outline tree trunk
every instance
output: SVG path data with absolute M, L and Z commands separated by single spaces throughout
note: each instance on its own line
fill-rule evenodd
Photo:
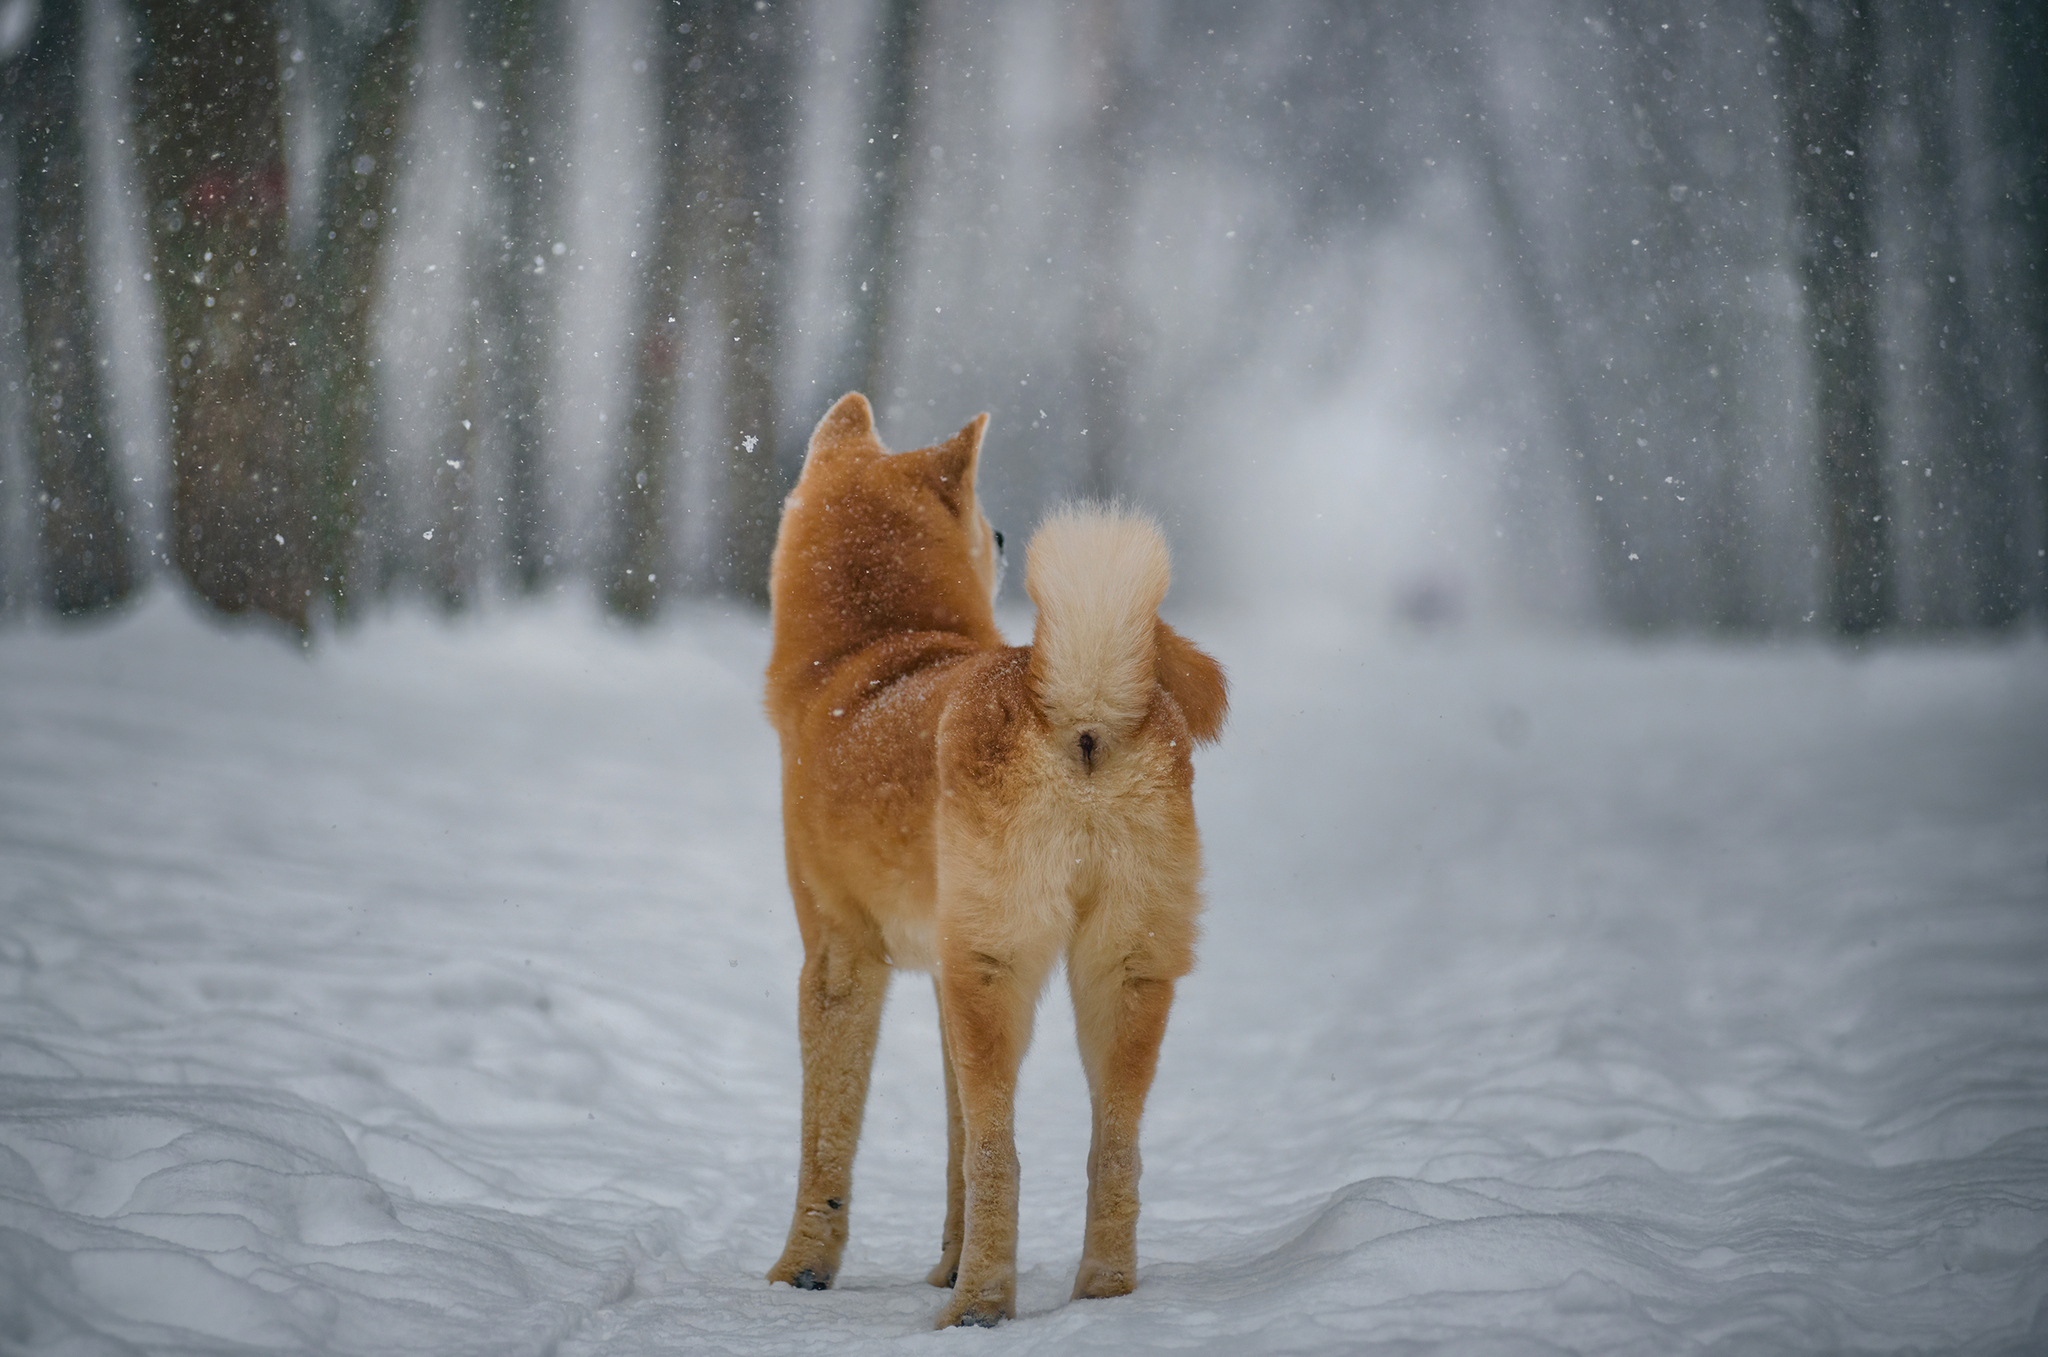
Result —
M 1647 207 L 1637 226 L 1644 247 L 1632 255 L 1644 306 L 1630 308 L 1655 314 L 1655 366 L 1663 374 L 1649 400 L 1660 443 L 1685 442 L 1649 455 L 1649 482 L 1667 474 L 1674 491 L 1660 498 L 1659 548 L 1670 560 L 1658 573 L 1665 581 L 1659 621 L 1707 624 L 1727 632 L 1755 628 L 1761 620 L 1740 471 L 1757 459 L 1753 436 L 1740 417 L 1734 371 L 1739 345 L 1724 298 L 1739 294 L 1739 277 L 1729 275 L 1741 243 L 1731 229 L 1721 185 L 1699 155 L 1701 124 L 1691 114 L 1706 92 L 1668 78 L 1676 67 L 1711 81 L 1712 67 L 1694 43 L 1705 45 L 1681 11 L 1651 6 L 1611 17 L 1621 34 L 1625 100 L 1635 116 L 1637 148 L 1645 155 L 1633 189 Z M 1708 42 L 1725 45 L 1730 35 L 1720 30 Z
M 849 245 L 849 277 L 860 280 L 850 297 L 852 317 L 848 343 L 827 397 L 834 399 L 848 389 L 861 389 L 879 404 L 886 395 L 888 345 L 908 239 L 908 206 L 914 174 L 912 148 L 916 79 L 926 18 L 920 0 L 881 0 L 875 50 L 867 65 L 873 92 L 865 123 L 870 139 L 862 161 L 859 204 Z
M 304 355 L 307 459 L 315 488 L 321 588 L 340 615 L 347 615 L 376 584 L 366 567 L 363 531 L 364 481 L 374 460 L 377 402 L 371 318 L 375 308 L 398 173 L 395 153 L 412 105 L 421 0 L 397 0 L 387 28 L 370 46 L 346 87 L 340 122 L 325 170 L 323 212 L 296 301 L 300 353 Z
M 661 125 L 656 167 L 660 177 L 654 238 L 643 253 L 635 303 L 634 364 L 625 443 L 614 485 L 613 543 L 601 590 L 608 609 L 633 620 L 651 619 L 658 606 L 671 556 L 670 515 L 685 508 L 669 491 L 681 408 L 683 361 L 686 354 L 690 266 L 709 234 L 704 224 L 713 211 L 709 183 L 698 172 L 693 153 L 705 112 L 702 46 L 713 39 L 704 27 L 715 6 L 702 1 L 662 6 L 655 44 Z M 693 201 L 703 185 L 705 203 Z
M 139 6 L 146 44 L 138 141 L 150 197 L 152 256 L 165 330 L 173 463 L 171 519 L 174 561 L 201 597 L 230 615 L 256 611 L 304 630 L 317 573 L 311 481 L 300 451 L 306 433 L 297 402 L 299 357 L 287 299 L 296 287 L 296 272 L 287 253 L 286 190 L 276 18 L 268 4 L 248 3 L 229 10 L 202 0 L 147 0 Z
M 1993 7 L 1991 60 L 1995 73 L 1990 115 L 1998 153 L 2000 213 L 2008 222 L 2019 263 L 2012 278 L 2017 325 L 2016 350 L 2007 367 L 2018 385 L 2018 445 L 2014 459 L 2022 480 L 2031 479 L 2034 598 L 2038 607 L 2048 610 L 2048 7 L 2035 0 L 2001 0 Z
M 434 522 L 425 552 L 428 588 L 445 613 L 454 614 L 474 604 L 483 575 L 479 490 L 482 413 L 480 397 L 483 385 L 480 305 L 469 306 L 455 336 L 461 351 L 452 388 L 453 408 L 445 414 L 431 473 Z
M 37 485 L 33 511 L 40 515 L 40 601 L 58 614 L 85 614 L 109 607 L 128 597 L 136 582 L 114 460 L 101 411 L 99 360 L 86 235 L 84 112 L 81 103 L 84 26 L 81 4 L 48 5 L 26 51 L 5 69 L 6 105 L 14 131 L 17 174 L 16 252 L 23 309 L 29 461 Z
M 502 543 L 513 581 L 522 592 L 536 592 L 551 574 L 554 562 L 547 513 L 541 402 L 551 328 L 549 275 L 545 268 L 558 201 L 553 174 L 562 161 L 559 129 L 568 52 L 565 16 L 559 0 L 503 0 L 498 8 L 481 11 L 488 26 L 482 48 L 489 68 L 500 72 L 500 107 L 494 142 L 503 236 L 488 271 L 486 302 L 494 358 L 485 386 L 501 419 L 504 445 Z
M 615 487 L 617 509 L 613 551 L 602 590 L 607 607 L 625 617 L 643 621 L 653 616 L 663 591 L 662 577 L 670 564 L 670 514 L 684 507 L 669 494 L 681 399 L 682 361 L 687 349 L 685 305 L 690 218 L 680 213 L 665 220 L 662 238 L 648 253 L 648 267 L 643 270 L 634 345 L 635 361 L 625 446 Z
M 1082 244 L 1086 282 L 1080 347 L 1086 409 L 1080 494 L 1095 500 L 1109 501 L 1123 488 L 1130 425 L 1130 372 L 1136 301 L 1126 282 L 1128 259 L 1124 247 L 1131 207 L 1137 142 L 1145 115 L 1147 94 L 1123 24 L 1125 7 L 1112 0 L 1096 0 L 1085 13 L 1094 64 L 1087 105 L 1092 111 L 1085 155 L 1087 218 Z
M 729 588 L 740 597 L 765 605 L 768 597 L 768 568 L 784 485 L 777 454 L 777 381 L 781 359 L 781 300 L 775 287 L 782 215 L 781 193 L 790 98 L 789 35 L 779 14 L 769 10 L 738 11 L 719 4 L 703 27 L 704 133 L 702 163 L 712 183 L 715 272 L 722 337 L 726 342 L 723 456 L 727 458 L 724 515 L 724 560 Z
M 1872 259 L 1868 170 L 1873 75 L 1877 52 L 1875 19 L 1870 0 L 1771 0 L 1771 23 L 1777 42 L 1798 216 L 1795 226 L 1817 409 L 1822 497 L 1827 513 L 1827 594 L 1830 625 L 1845 635 L 1859 636 L 1891 623 L 1895 604 L 1888 507 L 1880 444 L 1878 355 L 1874 320 L 1875 268 Z
M 1553 433 L 1560 439 L 1592 538 L 1595 584 L 1602 613 L 1626 627 L 1643 628 L 1658 620 L 1641 573 L 1630 559 L 1632 547 L 1642 544 L 1622 518 L 1618 499 L 1605 479 L 1610 449 L 1568 356 L 1575 348 L 1558 294 L 1545 284 L 1534 241 L 1508 175 L 1507 155 L 1492 117 L 1480 101 L 1479 82 L 1472 72 L 1458 72 L 1452 77 L 1466 94 L 1460 136 L 1472 154 L 1482 203 L 1499 241 L 1511 303 L 1527 329 L 1539 390 L 1547 397 Z
M 1965 199 L 1966 159 L 1976 152 L 1964 139 L 1968 96 L 1959 79 L 1959 36 L 1953 16 L 1942 7 L 1907 6 L 1901 12 L 1912 70 L 1907 98 L 1918 153 L 1913 171 L 1925 184 L 1920 257 L 1915 261 L 1928 297 L 1923 355 L 1926 361 L 1929 445 L 1918 449 L 1912 463 L 1933 470 L 1931 489 L 1938 504 L 1933 526 L 1938 541 L 1937 564 L 1949 604 L 1937 622 L 1991 629 L 2015 622 L 2022 608 L 2017 484 L 1996 425 L 1979 317 L 1975 314 L 1970 237 L 1979 228 Z

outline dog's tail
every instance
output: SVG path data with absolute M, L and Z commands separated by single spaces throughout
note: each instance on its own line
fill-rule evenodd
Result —
M 1226 701 L 1221 668 L 1156 617 L 1172 576 L 1161 530 L 1150 518 L 1114 506 L 1072 505 L 1059 508 L 1035 533 L 1028 548 L 1026 588 L 1038 611 L 1027 678 L 1040 710 L 1059 736 L 1079 739 L 1083 758 L 1092 764 L 1097 742 L 1126 737 L 1144 718 L 1162 684 L 1182 703 L 1194 738 L 1212 740 L 1222 724 Z

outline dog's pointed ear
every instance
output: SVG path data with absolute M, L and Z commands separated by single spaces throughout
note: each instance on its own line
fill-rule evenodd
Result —
M 951 438 L 931 448 L 927 455 L 930 472 L 938 495 L 956 515 L 973 500 L 975 476 L 978 458 L 989 416 L 985 411 L 973 419 Z
M 874 430 L 872 407 L 864 395 L 858 392 L 849 392 L 837 401 L 820 421 L 812 434 L 807 455 L 808 459 L 847 454 L 876 454 L 883 451 Z

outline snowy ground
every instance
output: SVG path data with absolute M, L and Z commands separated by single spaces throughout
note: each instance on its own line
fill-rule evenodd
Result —
M 261 635 L 219 632 L 162 598 L 111 628 L 0 634 L 0 1350 L 59 1353 L 1137 1352 L 2040 1352 L 2048 1345 L 2048 654 L 2037 641 L 1995 649 L 1882 651 L 1342 640 L 1302 625 L 1187 619 L 1234 671 L 1236 720 L 1199 769 L 1212 898 L 1200 971 L 1185 984 L 1147 1123 L 1140 1289 L 1121 1301 L 1065 1303 L 1081 1235 L 1084 1107 L 1062 994 L 1049 994 L 1021 1101 L 1023 1318 L 994 1332 L 925 1332 L 942 1296 L 922 1283 L 941 1221 L 942 1101 L 930 989 L 912 977 L 891 998 L 841 1290 L 802 1294 L 761 1282 L 786 1225 L 796 1157 L 795 934 L 781 886 L 772 740 L 756 704 L 765 628 L 708 613 L 635 637 L 565 609 L 459 625 L 382 621 L 303 656 Z

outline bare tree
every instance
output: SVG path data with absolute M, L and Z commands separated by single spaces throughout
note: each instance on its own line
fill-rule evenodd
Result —
M 669 493 L 680 413 L 692 265 L 710 245 L 711 189 L 693 154 L 704 114 L 704 29 L 717 5 L 702 0 L 660 6 L 652 59 L 660 103 L 656 166 L 659 181 L 656 228 L 638 274 L 633 372 L 625 443 L 613 489 L 615 507 L 611 554 L 602 583 L 602 594 L 610 610 L 635 620 L 652 617 L 663 591 L 660 577 L 670 557 L 671 516 L 683 508 Z
M 362 540 L 364 484 L 376 460 L 372 451 L 377 411 L 371 328 L 398 174 L 395 154 L 412 103 L 421 0 L 396 0 L 383 28 L 365 49 L 342 50 L 336 58 L 352 77 L 345 82 L 338 129 L 326 158 L 321 215 L 295 297 L 300 352 L 305 356 L 305 447 L 316 492 L 318 559 L 322 590 L 344 616 L 361 600 L 367 548 Z
M 1744 426 L 1736 375 L 1739 342 L 1726 300 L 1740 291 L 1733 274 L 1743 256 L 1738 221 L 1747 212 L 1732 202 L 1699 152 L 1710 125 L 1715 56 L 1762 15 L 1725 4 L 1716 12 L 1712 31 L 1694 12 L 1680 5 L 1647 5 L 1613 15 L 1622 37 L 1623 89 L 1640 161 L 1632 194 L 1642 205 L 1632 219 L 1644 247 L 1628 256 L 1640 312 L 1658 318 L 1651 340 L 1660 377 L 1650 398 L 1668 453 L 1651 464 L 1669 477 L 1672 493 L 1656 496 L 1664 510 L 1656 534 L 1673 565 L 1661 572 L 1668 592 L 1657 608 L 1665 621 L 1698 621 L 1729 631 L 1756 627 L 1761 613 L 1741 482 L 1743 468 L 1756 459 L 1754 433 Z
M 459 347 L 448 407 L 442 411 L 430 475 L 434 526 L 425 544 L 424 569 L 427 591 L 445 612 L 453 614 L 473 605 L 484 579 L 484 545 L 480 499 L 482 492 L 483 409 L 482 394 L 487 381 L 481 300 L 471 296 L 458 323 L 455 342 Z
M 681 398 L 681 365 L 692 279 L 703 279 L 718 315 L 718 356 L 704 356 L 721 380 L 716 455 L 725 470 L 715 503 L 690 508 L 715 513 L 723 540 L 718 581 L 742 598 L 766 602 L 768 565 L 783 482 L 776 458 L 782 300 L 777 284 L 790 81 L 787 21 L 776 9 L 678 1 L 661 7 L 656 56 L 662 99 L 660 221 L 639 278 L 634 376 L 626 446 L 616 478 L 613 548 L 603 588 L 608 607 L 629 617 L 648 617 L 660 598 L 659 575 L 678 505 L 667 484 Z
M 298 399 L 300 357 L 291 305 L 300 282 L 288 246 L 277 17 L 268 3 L 220 6 L 201 0 L 146 0 L 139 7 L 148 50 L 141 71 L 140 157 L 148 185 L 154 272 L 166 331 L 165 353 L 172 422 L 172 558 L 200 596 L 226 613 L 262 613 L 304 630 L 317 578 L 312 476 L 300 449 L 307 432 Z
M 17 189 L 15 254 L 22 299 L 29 461 L 37 484 L 33 510 L 40 518 L 41 595 L 44 605 L 61 614 L 85 614 L 118 604 L 137 583 L 101 402 L 99 346 L 90 298 L 82 76 L 84 27 L 82 5 L 49 5 L 24 50 L 4 71 L 6 117 L 13 130 Z
M 1895 604 L 1888 501 L 1882 472 L 1879 419 L 1880 391 L 1874 301 L 1876 270 L 1871 259 L 1869 136 L 1878 35 L 1871 0 L 1771 0 L 1770 9 L 1791 146 L 1798 218 L 1795 226 L 1818 419 L 1818 458 L 1826 514 L 1828 608 L 1832 627 L 1851 637 L 1877 630 L 1893 621 Z
M 498 246 L 485 266 L 484 326 L 493 360 L 482 380 L 502 425 L 503 547 L 514 582 L 527 593 L 538 589 L 551 572 L 553 554 L 545 494 L 542 404 L 552 298 L 544 265 L 559 205 L 558 172 L 563 162 L 561 111 L 567 86 L 568 23 L 560 0 L 503 0 L 473 7 L 469 14 L 486 75 L 494 78 L 496 125 L 490 140 L 494 153 Z
M 551 296 L 545 264 L 558 196 L 553 187 L 560 149 L 559 112 L 563 105 L 566 16 L 557 0 L 505 0 L 501 3 L 466 5 L 460 15 L 466 84 L 490 171 L 472 184 L 462 270 L 467 294 L 456 326 L 452 398 L 441 412 L 430 472 L 433 523 L 419 561 L 429 593 L 450 613 L 471 606 L 497 570 L 520 592 L 537 591 L 555 564 L 548 531 L 541 401 Z
M 881 0 L 874 48 L 867 62 L 869 94 L 858 201 L 848 252 L 847 280 L 859 279 L 850 297 L 852 320 L 847 343 L 828 387 L 835 396 L 847 389 L 861 389 L 879 400 L 886 390 L 890 330 L 903 281 L 902 263 L 909 244 L 909 205 L 915 169 L 912 153 L 920 65 L 927 18 L 920 0 Z
M 1995 212 L 2004 240 L 2010 241 L 2010 260 L 2001 274 L 2011 285 L 2011 339 L 2001 373 L 2012 409 L 2013 462 L 2022 488 L 2030 481 L 2034 523 L 2021 526 L 2023 543 L 2030 535 L 2036 550 L 2032 587 L 2037 607 L 2048 609 L 2048 8 L 2033 0 L 1999 0 L 1993 5 L 1985 59 L 1993 65 L 1986 137 L 1998 178 Z
M 1923 516 L 1931 537 L 1925 547 L 1936 585 L 1925 622 L 1946 626 L 1999 627 L 2017 620 L 2022 606 L 2018 543 L 2019 495 L 1991 393 L 1992 370 L 1983 335 L 1992 320 L 1976 302 L 1973 212 L 1966 183 L 1975 151 L 1964 135 L 1974 110 L 1961 73 L 1972 66 L 1955 16 L 1942 6 L 1899 6 L 1894 50 L 1903 69 L 1897 85 L 1910 153 L 1892 172 L 1915 220 L 1904 242 L 1902 268 L 1924 300 L 1915 364 L 1923 380 L 1914 394 L 1926 424 L 1911 462 L 1928 474 L 1916 487 L 1933 503 Z
M 1622 625 L 1641 629 L 1661 618 L 1643 571 L 1632 568 L 1632 549 L 1645 538 L 1624 518 L 1619 496 L 1607 492 L 1612 449 L 1571 357 L 1578 349 L 1560 289 L 1547 282 L 1533 225 L 1512 180 L 1510 156 L 1495 114 L 1481 98 L 1482 87 L 1469 66 L 1437 55 L 1461 101 L 1457 140 L 1471 161 L 1482 206 L 1499 246 L 1511 306 L 1528 332 L 1537 390 L 1547 406 L 1547 417 L 1571 471 L 1592 540 L 1596 583 L 1601 611 Z
M 1129 262 L 1126 241 L 1150 93 L 1138 55 L 1134 8 L 1117 0 L 1096 0 L 1083 11 L 1090 65 L 1087 75 L 1088 124 L 1082 152 L 1085 163 L 1084 288 L 1079 345 L 1087 420 L 1080 493 L 1099 500 L 1110 500 L 1122 489 L 1130 437 L 1133 346 L 1142 323 L 1137 300 L 1126 282 Z
M 711 245 L 725 373 L 722 452 L 727 460 L 722 521 L 727 584 L 737 596 L 761 603 L 767 602 L 768 568 L 783 485 L 777 443 L 782 301 L 778 289 L 783 180 L 792 90 L 789 22 L 780 9 L 716 4 L 700 28 L 703 39 L 694 52 L 705 78 L 700 162 L 716 206 Z

